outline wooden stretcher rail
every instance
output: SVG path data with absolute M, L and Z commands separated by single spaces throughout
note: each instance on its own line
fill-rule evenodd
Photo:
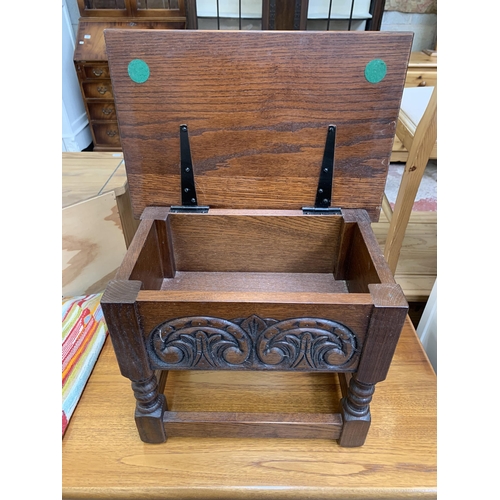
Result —
M 163 303 L 183 301 L 187 301 L 193 303 L 216 303 L 224 301 L 230 303 L 250 303 L 277 304 L 284 302 L 295 304 L 307 304 L 325 306 L 342 306 L 346 305 L 363 306 L 373 306 L 373 301 L 369 293 L 353 293 L 349 294 L 339 293 L 307 292 L 296 293 L 292 291 L 279 293 L 273 292 L 256 292 L 252 291 L 242 292 L 222 291 L 208 294 L 204 291 L 192 290 L 194 291 L 170 291 L 140 290 L 137 295 L 137 301 L 142 307 L 149 303 L 153 308 L 155 303 Z
M 282 413 L 249 413 L 215 412 L 176 412 L 166 411 L 163 417 L 166 433 L 172 437 L 234 437 L 255 438 L 322 439 L 338 439 L 342 431 L 342 418 L 339 413 L 325 414 L 294 413 L 290 414 Z

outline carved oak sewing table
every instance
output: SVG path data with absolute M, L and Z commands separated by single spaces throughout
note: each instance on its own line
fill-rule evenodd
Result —
M 182 435 L 203 435 L 210 432 L 261 437 L 326 437 L 350 447 L 363 445 L 370 425 L 369 405 L 377 383 L 385 379 L 409 306 L 386 264 L 369 224 L 378 219 L 412 39 L 411 33 L 355 32 L 235 32 L 108 30 L 105 35 L 120 132 L 134 214 L 142 220 L 119 271 L 104 293 L 102 305 L 121 372 L 131 380 L 136 402 L 135 419 L 141 440 L 152 444 L 166 441 L 166 426 Z M 289 414 L 202 412 L 170 412 L 161 389 L 170 370 L 248 370 L 339 373 L 342 388 L 341 411 L 335 414 Z

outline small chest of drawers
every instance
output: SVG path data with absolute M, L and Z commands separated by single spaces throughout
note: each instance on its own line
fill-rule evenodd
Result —
M 93 140 L 94 144 L 94 150 L 119 150 L 121 149 L 111 82 L 109 75 L 109 69 L 106 63 L 76 61 L 76 69 L 83 97 L 85 103 Z
M 424 52 L 421 51 L 417 52 L 413 52 L 410 57 L 405 83 L 405 87 L 434 87 L 437 83 L 437 56 L 429 55 Z

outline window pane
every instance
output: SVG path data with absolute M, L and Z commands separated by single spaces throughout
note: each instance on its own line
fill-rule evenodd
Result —
M 262 0 L 241 0 L 241 18 L 253 18 L 260 19 L 262 16 Z M 219 0 L 219 14 L 221 18 L 238 18 L 240 14 L 240 4 L 239 0 Z M 197 13 L 199 17 L 217 17 L 217 4 L 216 0 L 197 0 Z
M 125 0 L 85 0 L 85 9 L 91 10 L 94 9 L 112 9 L 116 10 L 125 9 Z
M 330 19 L 334 19 L 338 18 L 343 19 L 349 18 L 351 11 L 351 6 L 353 10 L 353 18 L 369 18 L 370 0 L 354 0 L 354 4 L 352 6 L 352 0 L 332 0 Z M 327 19 L 330 6 L 330 0 L 309 0 L 308 19 Z
M 137 5 L 138 9 L 144 9 L 142 10 L 151 9 L 160 9 L 164 10 L 177 9 L 179 8 L 178 4 L 178 0 L 137 0 Z

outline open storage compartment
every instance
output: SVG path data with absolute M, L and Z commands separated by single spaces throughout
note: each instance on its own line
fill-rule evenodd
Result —
M 101 302 L 122 374 L 130 379 L 137 400 L 136 423 L 143 442 L 164 443 L 168 435 L 231 435 L 284 437 L 330 437 L 344 446 L 360 446 L 365 440 L 370 422 L 369 406 L 376 383 L 385 379 L 408 308 L 400 287 L 394 281 L 372 231 L 371 222 L 378 219 L 411 43 L 411 34 L 321 32 L 176 32 L 107 30 L 106 40 L 120 131 L 134 212 L 142 220 L 115 279 L 109 283 Z M 339 414 L 263 414 L 211 412 L 169 412 L 161 389 L 169 370 L 241 370 L 330 372 L 339 373 L 343 396 Z

